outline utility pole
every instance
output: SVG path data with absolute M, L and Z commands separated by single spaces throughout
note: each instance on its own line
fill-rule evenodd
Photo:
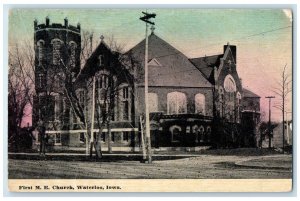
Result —
M 269 120 L 268 127 L 269 127 L 268 131 L 270 132 L 268 132 L 269 138 L 269 148 L 271 148 L 271 106 L 270 108 L 271 104 L 271 99 L 276 97 L 274 96 L 268 96 L 264 98 L 268 98 L 269 100 Z
M 155 23 L 150 21 L 151 18 L 155 18 L 156 16 L 156 14 L 154 13 L 150 13 L 152 14 L 145 12 L 141 12 L 145 15 L 144 16 L 139 18 L 141 20 L 145 22 L 146 23 L 145 46 L 145 125 L 147 149 L 148 159 L 148 163 L 152 163 L 151 143 L 150 128 L 149 105 L 148 98 L 148 24 L 156 25 L 155 24 Z
M 90 152 L 91 152 L 90 155 L 92 155 L 92 153 L 94 142 L 94 122 L 95 106 L 95 75 L 93 76 L 92 85 L 92 105 L 91 122 L 91 133 Z M 90 54 L 92 54 L 92 48 L 93 48 L 92 46 L 93 34 L 91 34 L 90 37 Z

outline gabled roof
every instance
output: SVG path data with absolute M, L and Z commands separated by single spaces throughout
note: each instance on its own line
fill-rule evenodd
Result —
M 148 37 L 148 62 L 154 59 L 161 64 L 160 66 L 154 65 L 155 66 L 149 65 L 149 86 L 170 86 L 193 87 L 212 87 L 211 83 L 205 78 L 202 74 L 190 61 L 185 55 L 175 48 L 163 40 L 153 33 Z M 130 50 L 126 53 L 132 55 L 133 59 L 138 62 L 138 66 L 142 69 L 144 68 L 145 44 L 145 39 L 144 39 Z M 139 83 L 143 83 L 143 75 L 140 74 Z M 143 69 L 139 72 L 143 73 Z
M 205 77 L 207 79 L 213 84 L 214 83 L 213 72 L 214 66 L 219 67 L 220 62 L 220 58 L 224 57 L 223 56 L 223 54 L 219 54 L 221 55 L 216 55 L 201 57 L 189 59 L 202 73 Z
M 84 66 L 81 70 L 79 75 L 77 79 L 77 83 L 79 84 L 82 82 L 95 75 L 95 73 L 101 70 L 108 70 L 119 77 L 120 78 L 124 77 L 123 78 L 123 80 L 132 79 L 132 76 L 126 68 L 121 63 L 119 57 L 120 53 L 112 51 L 111 50 L 104 41 L 101 41 L 92 54 L 87 60 Z M 103 67 L 99 65 L 99 54 L 104 55 L 103 61 L 104 63 Z M 122 80 L 121 78 L 120 81 Z
M 259 98 L 261 97 L 251 91 L 247 89 L 243 88 L 243 97 L 254 98 Z

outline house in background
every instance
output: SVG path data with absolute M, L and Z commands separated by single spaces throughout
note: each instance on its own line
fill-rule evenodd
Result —
M 281 121 L 273 130 L 273 147 L 275 147 L 282 148 L 283 146 L 283 125 Z M 289 146 L 293 144 L 292 131 L 292 121 L 285 121 L 284 130 L 284 146 Z
M 93 98 L 93 80 L 95 76 L 95 99 L 99 107 L 95 108 L 92 132 L 96 134 L 101 126 L 97 120 L 97 111 L 105 113 L 111 105 L 110 112 L 110 129 L 104 128 L 101 136 L 102 150 L 107 149 L 108 132 L 111 132 L 111 143 L 114 150 L 132 150 L 141 146 L 141 120 L 144 115 L 144 74 L 145 40 L 143 40 L 124 54 L 111 50 L 102 36 L 100 43 L 80 70 L 80 49 L 81 45 L 80 26 L 72 27 L 66 19 L 64 24 L 50 24 L 48 17 L 45 24 L 35 25 L 35 42 L 36 68 L 41 69 L 36 72 L 36 83 L 37 95 L 34 106 L 34 124 L 42 121 L 47 123 L 46 133 L 53 135 L 57 146 L 61 148 L 84 147 L 84 134 L 86 130 L 82 129 L 80 121 L 72 111 L 67 99 L 62 95 L 63 81 L 68 75 L 60 74 L 58 69 L 69 66 L 69 72 L 78 77 L 74 85 L 77 90 L 77 96 L 87 116 L 92 118 Z M 255 127 L 260 115 L 259 96 L 243 88 L 237 72 L 236 56 L 237 50 L 235 45 L 224 45 L 222 54 L 191 59 L 156 35 L 153 28 L 151 33 L 148 37 L 149 46 L 148 50 L 149 78 L 149 92 L 151 139 L 153 147 L 196 147 L 216 145 L 226 147 L 255 146 Z M 107 105 L 105 96 L 108 88 L 115 89 L 112 97 Z M 243 133 L 243 125 L 252 126 L 247 129 L 248 133 Z M 56 76 L 60 76 L 62 82 L 56 80 Z
M 242 123 L 242 137 L 241 146 L 248 146 L 253 147 L 258 146 L 260 138 L 260 134 L 259 130 L 258 125 L 260 121 L 260 96 L 247 89 L 243 88 L 242 109 L 241 107 Z

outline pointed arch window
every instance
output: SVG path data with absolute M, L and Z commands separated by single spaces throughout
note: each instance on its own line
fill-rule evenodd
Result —
M 224 80 L 224 87 L 226 92 L 236 92 L 236 84 L 234 79 L 231 75 L 227 75 Z
M 56 65 L 60 64 L 61 54 L 61 47 L 63 43 L 64 42 L 59 39 L 53 39 L 51 42 L 53 50 L 52 48 L 53 62 L 53 64 Z
M 70 52 L 70 59 L 69 57 L 70 67 L 73 68 L 74 68 L 76 63 L 76 58 L 75 60 L 76 56 L 76 52 L 77 44 L 73 41 L 72 40 L 69 44 Z
M 120 104 L 121 114 L 123 118 L 123 120 L 129 120 L 130 118 L 130 102 L 131 98 L 130 93 L 131 93 L 131 89 L 128 85 L 127 83 L 124 83 L 120 85 L 119 88 Z
M 205 115 L 205 96 L 204 94 L 198 93 L 197 95 L 196 93 L 195 100 L 195 111 L 198 115 L 199 114 Z
M 44 56 L 44 46 L 45 42 L 43 40 L 39 40 L 37 43 L 38 51 L 38 57 L 39 65 L 42 65 L 42 63 Z

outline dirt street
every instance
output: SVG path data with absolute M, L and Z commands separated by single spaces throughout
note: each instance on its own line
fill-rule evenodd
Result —
M 111 162 L 72 161 L 54 160 L 25 160 L 9 159 L 9 163 L 8 167 L 10 179 L 39 179 L 50 178 L 54 179 L 63 178 L 73 179 L 104 178 L 121 178 L 140 179 L 144 178 L 149 179 L 168 179 L 172 178 L 207 179 L 231 179 L 254 178 L 259 179 L 268 178 L 272 179 L 279 178 L 292 178 L 292 168 L 291 170 L 292 159 L 291 155 L 252 156 L 222 156 L 200 155 L 198 156 L 173 160 L 160 160 L 155 161 L 151 164 L 147 164 L 136 161 L 123 160 Z

